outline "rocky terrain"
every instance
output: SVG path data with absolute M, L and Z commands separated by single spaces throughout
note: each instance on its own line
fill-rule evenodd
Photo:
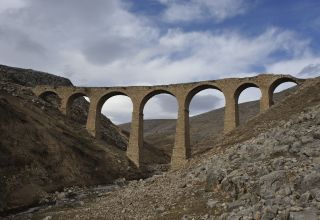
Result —
M 204 154 L 194 157 L 183 169 L 163 173 L 144 180 L 122 181 L 114 188 L 103 192 L 98 196 L 83 199 L 66 208 L 50 207 L 34 213 L 25 213 L 17 216 L 7 217 L 7 219 L 231 219 L 254 219 L 258 220 L 277 219 L 319 219 L 320 215 L 320 147 L 320 78 L 308 81 L 296 91 L 281 102 L 272 107 L 269 111 L 259 115 L 218 140 L 214 144 L 214 148 Z
M 35 205 L 40 201 L 49 197 L 51 192 L 60 191 L 65 187 L 74 185 L 85 186 L 113 183 L 116 179 L 124 177 L 131 179 L 142 177 L 142 175 L 127 158 L 119 143 L 115 141 L 98 141 L 89 135 L 83 126 L 76 121 L 61 114 L 56 105 L 34 96 L 28 86 L 50 83 L 57 85 L 71 85 L 69 80 L 44 73 L 8 67 L 0 66 L 0 213 L 3 214 Z M 117 140 L 123 134 L 113 132 L 113 139 Z M 104 128 L 109 131 L 120 130 L 113 125 L 116 129 L 111 126 Z M 79 105 L 75 109 L 84 108 Z
M 194 130 L 198 137 L 205 136 L 197 145 L 209 150 L 202 154 L 196 154 L 182 169 L 163 173 L 158 172 L 150 178 L 144 179 L 147 175 L 136 169 L 125 155 L 128 133 L 115 126 L 108 119 L 104 117 L 104 139 L 96 140 L 87 133 L 84 127 L 88 104 L 83 97 L 74 103 L 72 116 L 68 118 L 60 113 L 57 107 L 59 101 L 55 97 L 37 98 L 27 87 L 40 84 L 71 85 L 69 80 L 36 71 L 0 66 L 0 212 L 4 219 L 172 219 L 319 219 L 320 196 L 320 146 L 320 78 L 309 80 L 266 112 L 255 116 L 228 134 L 217 136 L 202 133 L 199 129 Z M 146 144 L 147 160 L 165 164 L 166 147 L 154 146 Z M 201 124 L 212 112 L 191 119 Z M 169 119 L 160 125 L 169 129 L 172 123 Z M 252 108 L 252 114 L 257 103 L 247 103 L 248 108 Z M 28 207 L 34 207 L 26 211 L 20 212 Z M 222 112 L 217 110 L 216 115 Z
M 64 116 L 58 109 L 59 101 L 58 97 L 50 96 L 41 98 L 35 97 L 29 88 L 38 85 L 72 86 L 70 80 L 47 73 L 26 69 L 17 68 L 0 65 L 0 192 L 0 213 L 4 214 L 26 208 L 26 207 L 38 204 L 41 200 L 46 201 L 51 192 L 60 191 L 65 187 L 76 185 L 81 186 L 90 186 L 100 184 L 110 184 L 119 178 L 133 179 L 142 177 L 151 172 L 158 171 L 154 167 L 148 168 L 143 175 L 127 158 L 125 154 L 129 134 L 116 126 L 107 118 L 101 114 L 103 135 L 101 140 L 96 140 L 87 133 L 85 126 L 89 104 L 83 97 L 76 100 L 72 106 L 71 117 Z M 144 163 L 163 163 L 162 152 L 151 145 L 146 144 L 144 150 Z
M 62 77 L 57 76 L 47 73 L 36 71 L 29 69 L 24 69 L 0 65 L 0 81 L 20 85 L 26 87 L 33 87 L 37 85 L 65 86 L 73 86 L 70 80 Z M 127 134 L 125 134 L 107 118 L 102 115 L 103 139 L 107 142 L 113 144 L 121 149 L 125 150 L 127 143 L 128 139 Z M 76 122 L 83 126 L 85 125 L 89 104 L 83 97 L 79 97 L 81 98 L 76 99 L 72 107 L 71 114 L 71 119 Z M 58 97 L 53 96 L 51 95 L 43 98 L 52 104 L 57 108 L 59 103 Z
M 2 211 L 20 208 L 26 206 L 33 205 L 49 192 L 59 190 L 66 186 L 77 185 L 87 185 L 112 183 L 116 179 L 125 176 L 132 178 L 136 178 L 140 175 L 131 163 L 127 159 L 124 151 L 119 150 L 116 146 L 97 141 L 89 135 L 85 129 L 74 125 L 72 121 L 69 122 L 59 111 L 43 100 L 35 98 L 29 90 L 16 85 L 5 83 L 0 83 L 0 179 L 0 210 Z

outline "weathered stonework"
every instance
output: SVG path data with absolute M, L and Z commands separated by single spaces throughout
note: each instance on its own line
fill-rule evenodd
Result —
M 143 144 L 143 110 L 145 105 L 149 99 L 158 94 L 166 93 L 176 97 L 179 107 L 176 128 L 175 142 L 171 162 L 173 168 L 178 167 L 185 163 L 190 156 L 189 114 L 189 105 L 194 95 L 203 90 L 209 88 L 217 89 L 224 94 L 226 103 L 225 107 L 224 130 L 225 133 L 229 132 L 239 124 L 238 99 L 242 91 L 249 87 L 255 87 L 261 89 L 260 111 L 262 112 L 268 109 L 273 103 L 273 93 L 276 87 L 282 83 L 287 82 L 294 82 L 300 85 L 304 80 L 287 75 L 262 74 L 254 77 L 242 78 L 235 78 L 216 80 L 196 82 L 180 84 L 149 86 L 109 87 L 76 87 L 60 86 L 56 87 L 46 86 L 36 86 L 33 90 L 36 95 L 41 97 L 47 94 L 54 93 L 61 98 L 61 104 L 60 109 L 64 114 L 68 115 L 72 104 L 75 99 L 80 96 L 87 96 L 90 100 L 90 107 L 86 126 L 89 133 L 98 138 L 100 133 L 100 115 L 103 104 L 110 98 L 117 95 L 124 95 L 130 97 L 133 104 L 132 120 L 130 134 L 129 144 L 127 150 L 128 157 L 138 166 L 140 165 L 141 151 Z

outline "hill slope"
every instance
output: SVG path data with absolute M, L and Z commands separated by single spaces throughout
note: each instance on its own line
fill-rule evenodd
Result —
M 64 187 L 74 185 L 91 185 L 112 183 L 116 179 L 124 177 L 128 179 L 143 177 L 135 167 L 126 157 L 125 151 L 129 135 L 123 132 L 108 119 L 103 116 L 104 139 L 97 141 L 86 132 L 84 124 L 86 119 L 88 104 L 82 97 L 73 104 L 71 118 L 62 115 L 58 108 L 57 104 L 50 99 L 46 101 L 37 97 L 29 90 L 30 86 L 45 84 L 59 86 L 68 86 L 72 85 L 68 79 L 41 72 L 0 65 L 0 198 L 0 212 L 22 208 L 37 203 L 41 198 L 45 198 L 48 192 L 60 190 Z M 154 155 L 157 159 L 156 151 L 149 150 L 151 157 Z
M 72 82 L 68 79 L 50 74 L 29 69 L 25 69 L 0 65 L 0 81 L 4 82 L 8 82 L 28 87 L 33 87 L 37 85 L 65 86 L 72 86 Z M 128 144 L 129 134 L 127 131 L 124 131 L 117 126 L 112 123 L 108 118 L 101 114 L 102 137 L 102 141 L 115 146 L 124 151 L 126 150 Z M 82 96 L 74 101 L 71 111 L 71 119 L 72 123 L 75 123 L 75 126 L 80 126 L 85 127 L 89 108 L 89 104 Z M 150 144 L 146 143 L 143 152 L 143 164 L 164 163 L 164 155 L 162 151 Z M 53 107 L 58 108 L 59 100 L 53 96 L 49 96 L 44 99 L 53 105 Z
M 66 186 L 77 185 L 87 185 L 112 183 L 116 179 L 121 177 L 132 178 L 137 178 L 141 175 L 128 160 L 124 152 L 120 150 L 115 146 L 94 140 L 83 128 L 76 125 L 60 113 L 56 108 L 40 99 L 35 98 L 29 89 L 13 84 L 0 82 L 0 196 L 0 211 L 18 208 L 34 204 L 41 198 L 46 196 L 46 192 L 59 190 Z

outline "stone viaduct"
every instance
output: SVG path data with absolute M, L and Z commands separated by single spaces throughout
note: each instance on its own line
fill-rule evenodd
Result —
M 86 127 L 89 133 L 99 139 L 100 129 L 100 115 L 103 104 L 110 98 L 117 95 L 124 95 L 129 97 L 133 104 L 132 120 L 131 125 L 129 143 L 127 149 L 127 155 L 138 167 L 140 163 L 141 151 L 143 144 L 143 109 L 148 100 L 154 96 L 163 93 L 172 95 L 176 98 L 178 105 L 178 116 L 176 126 L 175 142 L 172 153 L 171 164 L 172 167 L 178 167 L 185 163 L 190 156 L 189 115 L 189 105 L 193 96 L 202 90 L 210 88 L 218 90 L 224 94 L 225 100 L 224 132 L 226 133 L 237 127 L 239 122 L 238 103 L 238 99 L 241 92 L 249 87 L 254 87 L 259 88 L 261 92 L 260 107 L 260 112 L 266 111 L 273 103 L 273 93 L 276 87 L 282 83 L 287 82 L 293 82 L 299 85 L 304 80 L 287 75 L 262 74 L 254 77 L 242 78 L 234 78 L 206 81 L 178 84 L 150 86 L 109 87 L 64 87 L 38 86 L 32 89 L 37 96 L 42 97 L 53 93 L 61 98 L 61 104 L 60 109 L 64 114 L 68 115 L 70 111 L 73 101 L 80 96 L 87 96 L 90 100 L 90 105 Z

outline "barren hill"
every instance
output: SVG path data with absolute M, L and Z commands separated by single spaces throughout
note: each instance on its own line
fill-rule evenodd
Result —
M 60 190 L 64 187 L 74 185 L 87 185 L 112 183 L 116 179 L 125 176 L 128 178 L 137 178 L 139 174 L 127 159 L 125 153 L 112 144 L 101 143 L 96 141 L 87 134 L 86 130 L 65 118 L 56 108 L 42 100 L 37 98 L 26 88 L 12 84 L 0 82 L 0 178 L 0 211 L 19 208 L 35 204 L 49 192 Z
M 0 186 L 0 212 L 23 208 L 35 204 L 49 192 L 60 190 L 67 186 L 79 185 L 86 186 L 111 183 L 117 179 L 125 177 L 126 179 L 139 178 L 149 174 L 143 174 L 127 159 L 125 151 L 128 143 L 128 134 L 112 123 L 109 119 L 102 115 L 102 140 L 96 140 L 87 133 L 85 127 L 89 104 L 83 97 L 76 99 L 71 109 L 71 117 L 64 116 L 58 109 L 59 100 L 52 95 L 44 99 L 36 97 L 29 88 L 38 85 L 73 86 L 69 79 L 42 72 L 0 65 Z M 146 143 L 143 152 L 143 164 L 165 163 L 163 152 L 153 146 Z
M 85 186 L 113 183 L 116 179 L 125 177 L 127 179 L 140 178 L 144 175 L 127 159 L 125 151 L 128 139 L 127 134 L 123 132 L 108 119 L 103 117 L 104 138 L 98 141 L 89 135 L 84 126 L 89 105 L 84 98 L 77 99 L 73 106 L 71 118 L 62 115 L 58 108 L 57 103 L 50 96 L 47 101 L 34 96 L 29 87 L 41 84 L 68 86 L 72 85 L 68 79 L 41 72 L 5 66 L 0 65 L 0 213 L 33 205 L 46 197 L 48 192 L 59 191 L 65 187 L 74 185 Z M 148 158 L 153 158 L 158 151 L 148 150 L 146 154 L 150 153 Z
M 0 82 L 7 82 L 27 87 L 32 87 L 38 85 L 65 86 L 71 86 L 73 85 L 69 79 L 68 79 L 51 74 L 30 69 L 25 69 L 0 65 Z M 101 139 L 107 143 L 115 146 L 124 151 L 126 150 L 128 142 L 129 133 L 121 129 L 117 126 L 112 123 L 108 118 L 101 114 L 101 119 L 102 135 Z M 89 108 L 89 103 L 82 97 L 75 100 L 71 110 L 71 120 L 77 126 L 85 127 Z M 143 155 L 145 155 L 142 162 L 143 164 L 160 163 L 164 163 L 164 153 L 156 147 L 150 144 L 145 143 L 145 147 L 143 150 Z M 58 108 L 59 100 L 53 96 L 49 96 L 45 97 L 47 102 L 51 103 L 53 107 Z

